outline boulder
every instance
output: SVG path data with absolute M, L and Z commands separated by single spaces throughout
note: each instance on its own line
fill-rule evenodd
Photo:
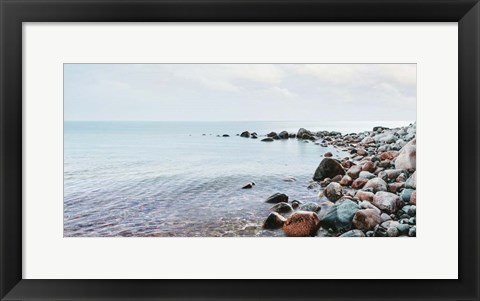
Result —
M 314 236 L 318 230 L 319 226 L 319 219 L 316 213 L 303 211 L 299 211 L 294 213 L 287 219 L 283 225 L 283 230 L 287 236 L 296 237 Z
M 289 137 L 289 133 L 287 131 L 283 131 L 278 134 L 278 135 L 280 138 L 281 139 L 288 139 Z
M 231 136 L 227 134 L 223 134 L 222 137 L 229 137 Z
M 338 175 L 344 175 L 345 171 L 344 170 L 339 162 L 331 158 L 324 158 L 320 163 L 315 172 L 313 178 L 313 180 L 317 181 L 321 181 L 326 178 L 332 178 Z
M 267 142 L 272 142 L 275 140 L 273 138 L 269 137 L 263 139 L 260 141 Z
M 250 133 L 247 131 L 245 131 L 241 133 L 240 136 L 241 137 L 249 138 L 250 137 Z
M 382 223 L 383 222 L 380 214 L 377 210 L 373 209 L 363 209 L 365 210 L 361 210 L 357 211 L 353 218 L 352 223 L 355 228 L 361 230 L 373 230 L 377 225 Z
M 297 138 L 302 139 L 307 139 L 311 140 L 311 138 L 315 136 L 313 132 L 310 131 L 303 128 L 300 128 L 298 132 L 297 133 Z
M 272 195 L 266 200 L 266 203 L 278 203 L 283 202 L 288 203 L 288 197 L 286 194 L 280 193 L 276 193 Z
M 281 228 L 286 220 L 286 218 L 275 212 L 271 212 L 268 216 L 266 220 L 264 221 L 263 226 L 264 229 L 274 229 Z
M 272 138 L 278 136 L 276 132 L 269 132 L 271 133 L 267 134 L 267 137 L 271 137 Z
M 412 170 L 416 170 L 416 138 L 414 138 L 414 139 L 407 143 L 400 151 L 398 156 L 395 161 L 395 168 L 397 169 Z
M 391 193 L 383 191 L 379 191 L 374 196 L 372 204 L 376 206 L 378 208 L 387 213 L 395 213 L 395 212 L 403 207 L 404 203 L 400 198 L 398 195 Z
M 339 183 L 333 182 L 329 184 L 328 184 L 324 191 L 323 192 L 324 194 L 330 201 L 335 202 L 343 196 L 342 186 Z
M 334 155 L 330 152 L 326 152 L 324 155 L 324 157 L 331 157 Z
M 379 191 L 387 191 L 387 186 L 386 182 L 379 178 L 375 178 L 368 180 L 368 181 L 363 187 L 364 190 L 368 189 L 372 189 L 374 193 L 377 193 Z
M 332 206 L 328 208 L 321 218 L 320 223 L 325 229 L 332 229 L 336 231 L 347 231 L 351 229 L 352 225 L 352 221 L 355 214 L 359 209 L 358 205 L 354 201 L 347 199 L 342 199 Z
M 367 201 L 363 201 L 359 203 L 359 208 L 362 209 L 372 209 L 376 211 L 380 216 L 382 213 L 380 209 L 374 206 L 371 202 Z
M 281 202 L 276 204 L 270 209 L 270 210 L 274 212 L 281 213 L 288 213 L 292 211 L 293 211 L 293 209 L 291 205 L 285 202 Z

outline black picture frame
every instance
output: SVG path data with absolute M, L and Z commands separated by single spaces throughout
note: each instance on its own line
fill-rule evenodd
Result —
M 240 300 L 304 300 L 309 299 L 334 300 L 479 300 L 479 150 L 480 18 L 480 5 L 477 0 L 251 0 L 118 0 L 114 1 L 74 0 L 0 0 L 1 26 L 0 36 L 1 40 L 0 161 L 0 198 L 1 226 L 0 300 L 184 300 L 188 299 L 205 300 L 213 299 Z M 459 180 L 459 247 L 459 280 L 242 280 L 22 280 L 22 22 L 185 22 L 361 22 L 458 22 L 459 83 Z M 400 267 L 405 264 L 400 260 L 394 264 Z

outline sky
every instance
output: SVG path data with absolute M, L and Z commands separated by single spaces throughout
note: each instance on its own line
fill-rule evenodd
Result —
M 416 121 L 416 64 L 64 64 L 64 115 L 66 121 L 336 121 Z

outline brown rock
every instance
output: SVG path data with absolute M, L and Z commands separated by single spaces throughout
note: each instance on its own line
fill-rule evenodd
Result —
M 371 209 L 363 209 L 365 210 L 361 210 L 357 211 L 353 219 L 353 226 L 358 229 L 363 230 L 373 230 L 375 226 L 382 223 L 382 219 L 380 215 L 377 210 Z
M 350 176 L 353 180 L 354 179 L 358 178 L 359 174 L 362 170 L 362 166 L 360 165 L 354 165 L 347 170 L 346 174 Z
M 393 183 L 389 183 L 387 188 L 388 192 L 396 193 L 399 192 L 400 189 L 405 187 L 405 183 L 403 182 L 397 182 Z
M 341 163 L 342 167 L 347 168 L 349 168 L 353 166 L 354 165 L 355 165 L 354 163 L 348 160 L 346 160 Z
M 330 180 L 332 181 L 330 182 L 335 182 L 337 183 L 341 181 L 342 177 L 342 175 L 338 175 L 336 176 Z
M 364 189 L 370 188 L 373 189 L 373 192 L 376 193 L 379 191 L 387 191 L 387 185 L 385 181 L 380 178 L 375 178 L 368 180 L 368 182 L 363 186 L 363 190 Z
M 347 175 L 344 175 L 340 181 L 339 184 L 343 186 L 349 186 L 351 185 L 353 181 L 351 177 Z
M 376 206 L 378 208 L 387 213 L 395 213 L 397 210 L 402 208 L 404 203 L 398 195 L 388 192 L 383 191 L 379 191 L 374 196 L 372 204 Z
M 353 181 L 352 186 L 352 188 L 357 189 L 361 189 L 368 181 L 368 179 L 364 178 L 357 178 L 357 179 Z
M 393 160 L 394 158 L 398 156 L 399 152 L 397 151 L 386 151 L 380 155 L 380 160 Z
M 375 166 L 374 162 L 370 161 L 367 161 L 362 167 L 362 171 L 374 172 L 376 170 L 376 166 Z
M 324 157 L 331 157 L 334 155 L 330 152 L 326 152 L 324 155 Z
M 359 190 L 355 195 L 355 197 L 359 199 L 359 200 L 371 202 L 373 201 L 374 193 L 366 191 Z
M 416 205 L 416 191 L 417 190 L 413 191 L 410 198 L 410 202 L 409 203 L 413 205 Z
M 319 227 L 319 219 L 316 213 L 303 211 L 298 211 L 290 216 L 286 221 L 283 226 L 284 231 L 287 236 L 296 237 L 301 237 L 310 236 L 314 236 Z

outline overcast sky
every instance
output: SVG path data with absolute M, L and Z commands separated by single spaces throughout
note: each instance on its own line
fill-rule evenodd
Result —
M 260 120 L 267 121 L 366 120 L 395 120 L 416 121 L 416 64 L 410 64 L 64 64 L 64 102 L 65 120 L 193 121 L 245 121 Z

